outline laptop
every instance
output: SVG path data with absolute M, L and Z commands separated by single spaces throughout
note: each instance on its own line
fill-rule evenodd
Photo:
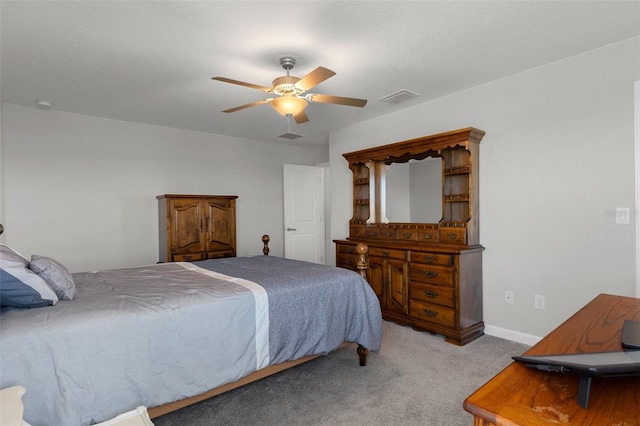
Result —
M 632 349 L 640 349 L 640 321 L 634 320 L 625 320 L 623 325 L 622 344 L 625 348 Z
M 624 321 L 621 345 L 627 350 L 608 352 L 581 353 L 567 354 L 529 355 L 513 356 L 512 358 L 528 367 L 543 371 L 563 373 L 575 373 L 579 375 L 578 404 L 586 409 L 588 405 L 592 377 L 608 377 L 640 375 L 640 321 L 630 320 Z
M 539 370 L 566 373 L 571 372 L 589 376 L 600 376 L 633 375 L 640 374 L 640 337 L 640 321 L 634 320 L 624 320 L 621 345 L 627 350 L 608 352 L 580 353 L 570 354 L 517 356 L 511 357 L 515 360 L 523 363 L 527 366 L 535 368 Z
M 627 350 L 629 351 L 601 352 L 568 354 L 548 355 L 525 355 L 511 357 L 515 360 L 524 363 L 524 365 L 544 371 L 567 373 L 576 373 L 581 375 L 602 377 L 628 375 L 640 375 L 640 350 Z
M 543 371 L 563 373 L 575 373 L 579 375 L 577 402 L 583 408 L 587 409 L 593 377 L 608 377 L 640 375 L 640 350 L 628 350 L 626 351 L 583 353 L 573 354 L 516 356 L 512 357 L 515 361 L 522 362 L 526 366 Z

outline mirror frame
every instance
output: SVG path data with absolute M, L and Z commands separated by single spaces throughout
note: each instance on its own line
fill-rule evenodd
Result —
M 463 228 L 464 238 L 445 237 L 457 242 L 462 241 L 466 244 L 477 243 L 478 237 L 478 160 L 479 144 L 486 132 L 471 127 L 408 140 L 343 154 L 354 174 L 354 215 L 350 222 L 350 238 L 385 238 L 385 235 L 377 236 L 374 227 L 390 227 L 410 231 L 417 227 L 438 232 L 445 228 L 460 233 L 456 228 Z M 441 204 L 444 208 L 446 201 L 451 202 L 444 193 L 444 175 L 447 173 L 443 151 L 453 152 L 461 147 L 469 153 L 469 164 L 467 174 L 469 175 L 468 218 L 463 221 L 448 220 L 445 213 L 439 223 L 405 223 L 385 222 L 384 186 L 385 168 L 391 164 L 424 159 L 428 157 L 443 157 L 443 186 Z M 356 180 L 360 182 L 362 178 L 356 175 L 356 170 L 363 165 L 369 169 L 369 177 L 367 182 L 369 186 L 369 200 L 355 199 Z M 356 216 L 356 209 L 361 208 L 365 202 L 368 206 L 369 217 L 365 220 Z M 392 232 L 387 230 L 386 237 L 393 240 Z M 453 166 L 451 174 L 457 173 Z M 397 232 L 394 238 L 401 239 Z

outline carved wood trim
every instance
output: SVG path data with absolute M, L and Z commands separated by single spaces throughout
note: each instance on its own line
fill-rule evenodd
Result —
M 472 127 L 452 131 L 413 139 L 344 154 L 343 157 L 350 163 L 359 163 L 369 161 L 381 161 L 386 162 L 401 161 L 399 162 L 407 161 L 412 158 L 422 158 L 439 153 L 442 149 L 460 146 L 468 149 L 470 142 L 479 143 L 486 132 Z

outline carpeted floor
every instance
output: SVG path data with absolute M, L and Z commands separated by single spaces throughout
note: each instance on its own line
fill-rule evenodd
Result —
M 385 321 L 383 332 L 383 344 L 379 355 L 369 354 L 367 367 L 359 367 L 354 344 L 294 368 L 211 399 L 154 419 L 155 426 L 214 425 L 267 425 L 271 426 L 324 425 L 373 425 L 472 426 L 472 416 L 463 409 L 463 400 L 511 362 L 511 356 L 522 354 L 529 346 L 489 336 L 484 336 L 462 347 L 446 343 L 442 337 Z

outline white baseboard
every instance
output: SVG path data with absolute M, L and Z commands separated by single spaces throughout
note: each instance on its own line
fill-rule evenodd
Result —
M 536 336 L 512 330 L 490 325 L 485 324 L 485 328 L 484 330 L 485 334 L 528 345 L 533 346 L 541 340 L 541 337 Z

